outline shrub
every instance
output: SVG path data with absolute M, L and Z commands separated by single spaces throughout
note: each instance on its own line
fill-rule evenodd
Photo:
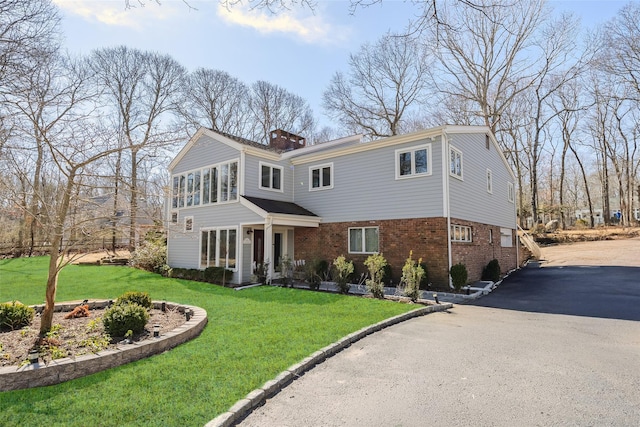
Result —
M 428 289 L 429 285 L 428 275 L 428 271 L 426 263 L 422 262 L 420 265 L 424 271 L 424 275 L 422 277 L 420 281 L 419 287 L 422 291 Z
M 315 258 L 310 262 L 305 265 L 305 279 L 311 289 L 317 290 L 319 287 L 328 264 L 326 261 Z
M 166 244 L 162 239 L 144 241 L 141 245 L 136 248 L 131 257 L 130 264 L 133 267 L 160 274 L 167 270 L 166 267 L 167 255 L 166 257 L 167 249 Z
M 412 251 L 411 251 L 402 269 L 401 285 L 404 286 L 404 294 L 410 298 L 414 303 L 419 298 L 420 292 L 420 284 L 421 280 L 424 275 L 424 271 L 421 265 L 422 259 L 420 258 L 417 263 L 412 258 Z
M 466 267 L 463 263 L 459 263 L 451 267 L 450 272 L 454 288 L 459 291 L 467 282 L 467 278 L 468 276 Z
M 143 331 L 146 324 L 149 319 L 149 314 L 145 308 L 137 304 L 126 303 L 128 304 L 116 304 L 106 310 L 103 316 L 103 322 L 105 330 L 111 337 L 124 337 L 126 333 L 130 330 L 134 333 L 139 333 Z
M 482 276 L 482 280 L 489 280 L 495 282 L 499 281 L 501 271 L 498 259 L 492 259 L 483 270 Z
M 116 304 L 121 305 L 132 304 L 136 304 L 144 308 L 149 309 L 153 307 L 151 299 L 148 293 L 144 292 L 126 292 L 117 298 Z
M 346 259 L 342 254 L 333 261 L 333 265 L 336 271 L 336 275 L 335 280 L 338 287 L 339 292 L 344 294 L 348 294 L 350 289 L 350 285 L 348 281 L 350 276 L 354 271 L 354 266 L 352 261 L 346 261 Z
M 369 278 L 365 282 L 368 291 L 376 298 L 384 298 L 384 285 L 383 281 L 384 267 L 388 264 L 382 254 L 372 254 L 364 261 L 364 265 L 368 268 L 369 274 Z
M 221 283 L 223 284 L 233 277 L 233 272 L 222 267 L 206 267 L 202 273 L 202 280 L 209 283 Z
M 13 330 L 21 328 L 30 324 L 34 317 L 35 313 L 34 309 L 19 302 L 15 301 L 9 303 L 9 302 L 0 304 L 0 329 L 6 329 Z
M 391 285 L 392 283 L 392 273 L 393 275 L 392 267 L 388 264 L 387 264 L 383 267 L 381 281 L 383 284 L 387 284 Z

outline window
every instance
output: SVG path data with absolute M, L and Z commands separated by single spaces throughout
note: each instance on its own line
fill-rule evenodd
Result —
M 283 168 L 278 166 L 266 164 L 267 163 L 260 162 L 260 177 L 259 188 L 264 189 L 275 190 L 282 191 L 282 184 Z
M 486 170 L 487 187 L 487 191 L 488 193 L 492 193 L 492 171 L 489 169 Z
M 462 152 L 455 148 L 450 145 L 450 174 L 455 177 L 461 179 L 463 178 L 462 155 Z
M 193 230 L 193 217 L 191 216 L 187 216 L 189 217 L 185 217 L 184 227 L 184 231 L 187 232 L 192 232 Z
M 360 228 L 349 228 L 349 253 L 375 253 L 379 252 L 379 231 L 378 227 L 362 227 Z
M 237 255 L 237 229 L 233 228 L 225 229 L 225 228 L 220 229 L 201 230 L 201 245 L 200 264 L 202 268 L 213 267 L 213 266 L 231 269 L 235 269 L 237 265 L 236 263 Z
M 188 173 L 187 176 L 186 206 L 198 206 L 200 203 L 200 171 L 195 171 L 197 172 Z
M 171 190 L 172 188 L 171 208 L 176 209 L 185 207 L 194 207 L 202 204 L 206 204 L 231 201 L 237 200 L 238 196 L 237 192 L 238 182 L 238 161 L 234 160 L 229 162 L 214 166 L 181 174 L 173 175 Z
M 501 246 L 504 247 L 513 247 L 512 230 L 508 228 L 501 228 L 500 230 L 501 242 Z
M 510 182 L 508 184 L 508 201 L 512 203 L 514 203 L 515 197 L 514 184 Z
M 472 242 L 472 231 L 471 227 L 467 226 L 457 225 L 451 225 L 451 242 L 463 242 L 468 243 Z
M 333 163 L 312 167 L 309 169 L 310 179 L 310 190 L 315 190 L 328 189 L 333 188 Z
M 172 212 L 171 215 L 171 223 L 176 224 L 178 223 L 178 213 L 176 212 Z
M 395 151 L 396 161 L 396 179 L 431 175 L 431 144 L 427 144 L 420 146 L 414 147 L 407 149 L 399 149 Z

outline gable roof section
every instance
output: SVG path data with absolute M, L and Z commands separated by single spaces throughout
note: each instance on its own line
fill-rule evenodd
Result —
M 272 158 L 272 160 L 276 160 L 280 158 L 280 153 L 263 144 L 262 144 L 243 138 L 220 132 L 217 132 L 202 126 L 189 140 L 170 163 L 168 168 L 171 172 L 186 154 L 203 136 L 207 136 L 217 141 L 225 144 L 239 151 L 240 152 L 250 150 L 259 151 L 260 155 L 265 155 Z

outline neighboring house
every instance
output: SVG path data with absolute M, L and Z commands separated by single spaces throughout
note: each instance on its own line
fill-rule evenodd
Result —
M 449 284 L 449 269 L 454 264 L 465 263 L 470 281 L 479 280 L 483 269 L 490 260 L 497 258 L 504 273 L 518 265 L 514 176 L 488 127 L 473 126 L 443 126 L 414 133 L 365 142 L 358 135 L 307 147 L 303 138 L 283 131 L 274 131 L 269 146 L 201 128 L 169 165 L 172 187 L 169 203 L 168 264 L 173 267 L 202 269 L 208 266 L 224 266 L 234 271 L 232 283 L 249 283 L 255 266 L 267 261 L 272 278 L 276 276 L 280 260 L 285 255 L 294 260 L 333 259 L 342 254 L 356 263 L 358 272 L 365 271 L 362 263 L 370 253 L 382 252 L 390 265 L 395 283 L 399 280 L 403 265 L 411 250 L 415 260 L 421 257 L 428 267 L 429 281 L 442 288 Z

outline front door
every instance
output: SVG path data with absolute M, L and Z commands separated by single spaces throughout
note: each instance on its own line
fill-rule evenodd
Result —
M 273 253 L 274 267 L 274 271 L 280 271 L 280 262 L 282 257 L 283 241 L 283 234 L 275 232 L 274 235 Z
M 264 230 L 260 229 L 254 229 L 253 234 L 254 238 L 253 245 L 253 257 L 254 265 L 257 267 L 261 266 L 264 262 Z

